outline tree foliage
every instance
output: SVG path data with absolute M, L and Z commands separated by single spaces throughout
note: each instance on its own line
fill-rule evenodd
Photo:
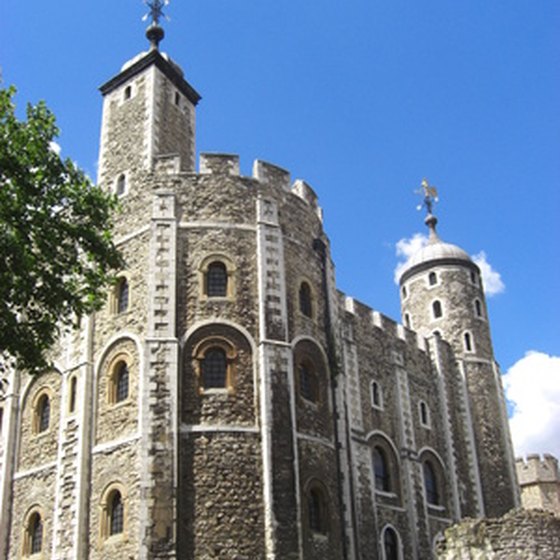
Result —
M 15 91 L 14 87 L 0 90 L 0 350 L 4 366 L 7 361 L 36 373 L 49 366 L 48 351 L 62 330 L 101 306 L 115 270 L 122 266 L 122 259 L 111 237 L 111 219 L 116 208 L 116 199 L 92 184 L 88 177 L 69 159 L 63 160 L 53 148 L 53 142 L 59 133 L 53 115 L 43 102 L 27 106 L 26 120 L 17 120 L 13 98 Z

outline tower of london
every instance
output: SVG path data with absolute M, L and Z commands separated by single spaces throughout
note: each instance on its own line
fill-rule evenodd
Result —
M 154 24 L 148 30 L 151 47 L 128 62 L 100 88 L 103 98 L 98 183 L 121 200 L 114 233 L 126 263 L 102 310 L 82 320 L 79 329 L 64 335 L 54 350 L 53 370 L 35 377 L 15 370 L 6 375 L 0 400 L 0 558 L 194 560 L 421 560 L 433 558 L 435 544 L 445 529 L 463 518 L 499 517 L 520 503 L 499 368 L 495 360 L 480 270 L 464 250 L 443 240 L 432 212 L 426 218 L 430 243 L 410 259 L 400 276 L 401 324 L 337 289 L 333 263 L 317 195 L 310 185 L 270 162 L 255 161 L 251 176 L 242 176 L 236 154 L 195 154 L 195 112 L 201 97 L 185 77 L 179 65 L 158 49 L 163 30 Z

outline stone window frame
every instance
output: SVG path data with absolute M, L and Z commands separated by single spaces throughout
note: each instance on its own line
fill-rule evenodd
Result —
M 412 330 L 413 328 L 410 313 L 406 312 L 403 317 L 405 327 Z
M 419 463 L 421 470 L 421 475 L 424 499 L 429 512 L 438 514 L 444 512 L 446 508 L 445 504 L 446 496 L 446 482 L 445 469 L 441 459 L 434 450 L 427 448 L 420 451 L 418 456 Z M 427 471 L 426 467 L 431 470 L 434 480 L 435 501 L 430 500 L 428 494 L 428 489 L 426 483 L 426 477 Z
M 480 298 L 475 298 L 473 301 L 473 306 L 475 317 L 480 320 L 485 321 L 486 321 L 486 315 L 485 311 L 484 306 Z
M 396 448 L 391 440 L 382 433 L 377 433 L 369 438 L 368 442 L 370 449 L 370 473 L 373 493 L 377 496 L 394 499 L 401 500 L 402 490 L 402 486 L 400 472 L 399 456 Z M 385 465 L 388 472 L 389 481 L 388 482 L 388 489 L 382 489 L 376 483 L 376 476 L 374 464 L 373 455 L 375 448 L 380 449 L 385 460 Z
M 476 352 L 475 342 L 474 337 L 471 331 L 467 330 L 463 332 L 463 347 L 465 352 L 471 354 Z
M 429 289 L 434 288 L 434 287 L 439 285 L 440 283 L 440 278 L 436 271 L 432 270 L 428 273 L 427 278 L 427 285 Z
M 419 400 L 418 405 L 418 414 L 420 425 L 425 428 L 431 429 L 432 425 L 431 420 L 431 411 L 426 401 L 422 400 Z
M 31 410 L 32 414 L 32 434 L 37 437 L 45 435 L 51 431 L 53 424 L 53 397 L 54 395 L 52 390 L 48 387 L 44 386 L 37 390 L 37 391 L 33 398 Z M 41 429 L 41 419 L 43 411 L 42 404 L 45 398 L 47 398 L 49 402 L 49 420 L 48 424 L 45 428 Z
M 101 494 L 99 502 L 99 538 L 102 543 L 109 542 L 113 542 L 126 539 L 128 528 L 128 496 L 125 485 L 118 481 L 111 481 L 105 488 Z M 114 495 L 118 492 L 120 494 L 123 510 L 122 532 L 111 533 L 111 525 L 112 523 L 111 514 L 112 516 L 111 507 Z
M 132 297 L 132 291 L 130 274 L 126 272 L 120 272 L 117 277 L 112 290 L 110 300 L 110 311 L 112 315 L 120 316 L 129 313 L 131 309 Z M 121 303 L 122 287 L 126 281 L 127 293 L 127 307 L 121 310 Z
M 315 321 L 317 313 L 317 295 L 312 282 L 306 277 L 299 277 L 297 284 L 297 292 L 295 298 L 297 305 L 296 307 L 298 315 L 312 321 Z M 302 300 L 302 290 L 305 286 L 307 287 L 309 300 L 307 302 Z M 308 303 L 309 307 L 309 312 L 305 312 L 304 308 Z
M 319 371 L 314 360 L 309 354 L 303 352 L 297 357 L 295 371 L 296 375 L 297 391 L 299 399 L 313 406 L 318 406 L 321 402 L 321 387 Z M 314 394 L 310 400 L 304 393 L 304 387 L 302 380 L 301 371 L 302 367 L 305 367 L 308 374 L 310 375 L 311 389 Z
M 430 312 L 432 320 L 433 321 L 437 321 L 443 319 L 445 314 L 444 311 L 444 306 L 441 300 L 437 298 L 430 302 Z M 439 315 L 438 315 L 436 310 L 436 306 L 439 306 Z
M 331 529 L 330 516 L 330 496 L 325 484 L 320 479 L 313 477 L 307 481 L 305 485 L 304 498 L 304 512 L 305 526 L 312 537 L 317 538 L 328 538 Z
M 383 389 L 380 383 L 376 380 L 372 380 L 370 384 L 370 388 L 371 404 L 372 408 L 379 410 L 384 410 L 384 406 Z
M 68 414 L 73 416 L 76 412 L 76 408 L 78 392 L 78 378 L 77 374 L 71 374 L 67 381 L 68 385 Z
M 401 560 L 404 558 L 403 553 L 403 543 L 400 534 L 396 528 L 392 524 L 388 523 L 384 525 L 380 533 L 380 538 L 379 542 L 381 551 L 381 555 L 380 556 L 381 560 L 394 560 L 387 556 L 385 543 L 386 535 L 388 531 L 395 535 L 396 539 L 397 553 L 396 559 Z
M 42 558 L 45 550 L 45 536 L 47 535 L 44 511 L 39 505 L 36 504 L 29 508 L 24 517 L 24 521 L 22 527 L 22 532 L 21 553 L 22 557 L 31 558 Z M 41 523 L 41 551 L 32 552 L 33 540 L 33 531 L 32 522 L 38 517 Z
M 228 338 L 221 336 L 211 336 L 203 339 L 194 347 L 192 355 L 195 375 L 197 380 L 198 392 L 201 395 L 225 393 L 231 395 L 235 394 L 236 369 L 239 356 L 238 350 L 234 343 Z M 224 351 L 226 358 L 226 377 L 225 386 L 221 388 L 214 387 L 210 388 L 205 388 L 203 382 L 202 363 L 207 353 L 214 348 L 218 348 Z
M 123 197 L 127 195 L 129 191 L 129 175 L 127 171 L 122 171 L 115 177 L 113 189 L 114 194 L 119 198 Z
M 199 299 L 202 301 L 232 301 L 235 299 L 236 287 L 236 267 L 232 258 L 223 253 L 209 253 L 200 262 L 198 267 L 199 285 Z M 209 266 L 215 262 L 220 262 L 225 266 L 227 277 L 226 296 L 209 296 L 207 292 L 207 277 Z
M 111 407 L 121 406 L 131 400 L 131 371 L 132 357 L 127 351 L 120 351 L 112 358 L 107 368 L 107 404 Z M 117 400 L 118 378 L 121 369 L 119 366 L 124 363 L 128 369 L 128 389 L 126 398 Z

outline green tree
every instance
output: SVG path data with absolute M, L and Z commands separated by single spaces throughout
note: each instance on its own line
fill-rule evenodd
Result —
M 0 368 L 8 363 L 35 373 L 49 366 L 48 351 L 64 328 L 74 325 L 85 314 L 91 313 L 102 305 L 116 269 L 122 267 L 122 259 L 112 239 L 111 220 L 117 205 L 115 197 L 94 186 L 86 175 L 69 159 L 63 160 L 53 148 L 53 142 L 59 133 L 54 116 L 43 102 L 27 106 L 26 120 L 17 120 L 13 99 L 15 88 L 0 89 Z

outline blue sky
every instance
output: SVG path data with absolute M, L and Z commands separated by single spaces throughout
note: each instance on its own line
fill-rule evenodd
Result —
M 202 2 L 173 0 L 167 10 L 166 37 L 161 47 L 184 68 L 188 80 L 203 96 L 197 112 L 197 150 L 239 153 L 243 172 L 249 174 L 254 158 L 275 162 L 314 186 L 325 213 L 325 226 L 330 237 L 340 289 L 392 317 L 400 317 L 398 293 L 393 281 L 396 242 L 423 231 L 422 216 L 415 208 L 419 201 L 414 193 L 424 176 L 437 186 L 441 197 L 436 209 L 441 237 L 474 254 L 484 251 L 492 269 L 500 275 L 506 290 L 488 299 L 496 356 L 505 373 L 529 351 L 550 357 L 560 356 L 559 302 L 560 180 L 560 3 L 556 0 L 415 0 L 206 0 Z M 58 117 L 63 155 L 72 157 L 95 178 L 102 101 L 96 88 L 118 72 L 123 63 L 148 46 L 141 17 L 147 11 L 139 0 L 89 2 L 4 0 L 0 7 L 0 64 L 4 84 L 16 84 L 19 108 L 43 98 Z M 560 399 L 560 381 L 554 381 L 553 395 L 552 408 Z M 555 359 L 549 377 L 560 378 Z M 523 379 L 531 385 L 531 364 Z

